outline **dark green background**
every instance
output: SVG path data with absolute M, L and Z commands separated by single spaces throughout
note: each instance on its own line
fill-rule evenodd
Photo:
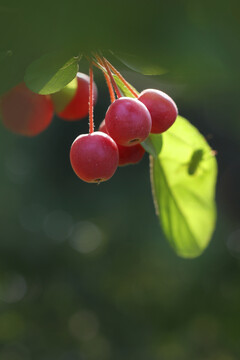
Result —
M 145 64 L 157 64 L 169 70 L 162 76 L 145 76 L 129 70 L 109 55 L 113 63 L 139 91 L 148 87 L 155 87 L 167 92 L 176 101 L 181 115 L 189 119 L 209 140 L 212 147 L 218 151 L 219 176 L 217 189 L 218 223 L 212 242 L 202 256 L 193 260 L 185 260 L 177 257 L 164 239 L 152 203 L 147 154 L 139 166 L 120 168 L 110 181 L 97 186 L 81 182 L 74 174 L 69 163 L 69 147 L 77 134 L 89 131 L 87 119 L 73 123 L 66 123 L 55 117 L 50 128 L 34 139 L 21 138 L 0 127 L 0 226 L 0 360 L 123 360 L 238 360 L 240 355 L 240 280 L 239 270 L 240 236 L 239 88 L 239 7 L 237 1 L 169 2 L 156 1 L 140 2 L 79 1 L 62 4 L 57 2 L 0 1 L 0 51 L 11 50 L 13 56 L 0 59 L 0 87 L 2 92 L 22 80 L 26 66 L 34 59 L 49 51 L 63 48 L 72 55 L 92 49 L 112 50 L 119 53 L 132 53 Z M 96 127 L 102 121 L 110 100 L 102 76 L 95 71 L 99 94 L 95 114 Z M 86 64 L 80 61 L 80 71 L 87 71 Z

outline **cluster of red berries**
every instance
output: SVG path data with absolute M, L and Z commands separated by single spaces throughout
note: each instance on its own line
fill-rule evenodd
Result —
M 48 127 L 53 117 L 54 111 L 62 118 L 66 120 L 75 120 L 85 118 L 89 113 L 89 133 L 80 135 L 76 138 L 71 147 L 70 154 L 71 165 L 78 177 L 87 182 L 99 183 L 112 177 L 118 166 L 137 163 L 141 160 L 145 152 L 141 144 L 152 133 L 158 134 L 166 131 L 175 122 L 178 112 L 176 105 L 170 97 L 161 91 L 152 89 L 145 90 L 139 94 L 132 88 L 115 68 L 103 57 L 96 56 L 96 60 L 91 60 L 89 75 L 78 73 L 75 93 L 59 112 L 57 104 L 62 97 L 63 90 L 51 97 L 34 93 L 29 90 L 24 83 L 18 85 L 0 99 L 0 104 L 2 120 L 6 127 L 16 133 L 29 136 L 37 135 Z M 103 71 L 110 92 L 111 103 L 101 124 L 98 131 L 94 132 L 93 115 L 93 110 L 97 97 L 97 87 L 93 80 L 92 63 Z M 135 98 L 123 97 L 113 77 L 118 76 Z
M 161 91 L 152 89 L 148 89 L 139 94 L 133 89 L 116 69 L 103 57 L 96 55 L 96 61 L 91 62 L 103 71 L 109 90 L 111 102 L 104 119 L 97 132 L 93 132 L 93 114 L 92 103 L 94 98 L 91 90 L 93 79 L 92 67 L 90 66 L 89 116 L 90 129 L 89 134 L 79 135 L 72 144 L 70 152 L 70 159 L 72 167 L 78 177 L 87 182 L 94 182 L 99 183 L 107 180 L 112 177 L 118 166 L 134 164 L 141 160 L 145 151 L 141 144 L 148 137 L 150 133 L 163 133 L 173 124 L 177 117 L 178 113 L 177 107 L 174 101 L 167 95 Z M 114 76 L 117 76 L 120 81 L 124 84 L 135 98 L 126 97 L 122 96 L 121 92 L 116 83 Z

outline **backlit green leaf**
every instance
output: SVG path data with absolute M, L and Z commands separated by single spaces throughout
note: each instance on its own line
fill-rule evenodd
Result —
M 69 54 L 53 52 L 45 55 L 35 61 L 27 68 L 24 79 L 27 86 L 34 92 L 41 94 L 51 94 L 56 92 L 60 90 L 70 83 L 76 75 L 78 70 L 78 65 L 79 57 L 71 57 L 69 60 Z
M 200 255 L 207 246 L 214 230 L 216 217 L 216 211 L 214 197 L 217 172 L 217 164 L 214 154 L 204 138 L 193 125 L 183 118 L 179 116 L 174 124 L 166 133 L 162 134 L 163 145 L 159 149 L 160 135 L 151 135 L 151 140 L 158 154 L 156 157 L 151 156 L 151 174 L 152 188 L 156 209 L 164 232 L 171 245 L 179 256 L 190 258 Z
M 115 79 L 116 83 L 120 89 L 123 95 L 127 97 L 133 97 L 133 98 L 135 97 L 132 93 L 126 86 L 118 77 L 119 76 L 113 75 L 114 79 Z M 137 92 L 135 88 L 131 85 L 128 83 L 129 86 L 136 92 Z

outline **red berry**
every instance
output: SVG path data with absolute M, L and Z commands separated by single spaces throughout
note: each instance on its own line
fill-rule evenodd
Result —
M 143 158 L 145 151 L 143 147 L 139 144 L 129 147 L 124 146 L 117 144 L 119 153 L 119 166 L 123 166 L 137 163 Z M 104 121 L 100 124 L 99 131 L 106 133 L 107 133 L 106 125 L 105 124 L 105 120 L 102 120 Z
M 94 132 L 90 134 L 84 134 L 77 137 L 73 143 L 71 147 L 70 154 L 70 159 L 72 167 L 78 177 L 84 181 L 92 183 L 92 182 L 99 183 L 107 180 L 112 177 L 115 172 L 117 168 L 119 159 L 118 150 L 117 146 L 113 139 L 108 135 L 102 132 Z
M 151 115 L 152 121 L 152 126 L 151 133 L 161 133 L 165 132 L 169 128 L 170 128 L 175 121 L 178 114 L 178 110 L 176 105 L 172 98 L 163 92 L 159 90 L 151 89 L 146 89 L 140 93 L 138 98 L 148 109 Z
M 123 145 L 118 145 L 119 155 L 119 166 L 122 166 L 139 163 L 143 157 L 145 153 L 145 151 L 143 147 L 139 144 L 137 144 L 137 145 L 129 147 L 121 146 Z
M 68 104 L 63 110 L 59 112 L 57 111 L 58 115 L 65 120 L 76 120 L 81 119 L 87 116 L 89 111 L 89 84 L 90 80 L 88 75 L 82 73 L 78 73 L 77 76 L 77 88 L 75 94 L 71 100 Z M 93 89 L 94 105 L 95 105 L 97 98 L 97 87 L 95 83 L 93 83 Z M 60 94 L 62 90 L 58 93 Z M 56 93 L 55 95 L 54 99 L 55 97 L 56 99 Z
M 3 124 L 10 130 L 15 133 L 22 135 L 29 136 L 33 136 L 37 135 L 47 128 L 51 122 L 53 115 L 53 105 L 51 100 L 49 96 L 41 95 L 35 93 L 29 90 L 25 84 L 21 83 L 12 89 L 1 98 L 1 111 Z
M 106 127 L 109 134 L 118 144 L 125 146 L 132 146 L 137 144 L 145 140 L 148 136 L 150 132 L 152 123 L 150 114 L 146 107 L 140 102 L 136 99 L 124 97 L 121 97 L 113 102 L 109 107 L 106 114 L 105 119 Z

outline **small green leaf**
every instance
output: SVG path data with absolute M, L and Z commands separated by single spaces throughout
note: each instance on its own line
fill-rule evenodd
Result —
M 164 232 L 168 240 L 178 255 L 187 258 L 192 258 L 200 255 L 208 245 L 215 227 L 216 213 L 216 208 L 214 199 L 215 195 L 215 188 L 217 172 L 217 163 L 214 154 L 204 138 L 193 125 L 192 125 L 185 119 L 179 116 L 174 124 L 166 133 L 162 134 L 163 145 L 159 147 L 159 143 L 161 143 L 160 135 L 151 136 L 151 140 L 158 154 L 157 158 L 151 157 L 151 174 L 152 188 L 156 209 Z
M 119 76 L 114 75 L 113 76 L 115 80 L 117 85 L 121 91 L 124 96 L 129 97 L 135 98 L 135 97 L 132 93 L 118 77 Z M 137 92 L 135 88 L 130 84 L 128 83 L 129 86 L 136 92 Z
M 158 140 L 153 146 L 152 138 L 157 135 L 151 134 L 150 134 L 146 140 L 141 143 L 142 146 L 145 150 L 146 151 L 155 158 L 156 157 L 157 157 L 161 150 L 162 146 L 162 138 L 161 134 L 156 136 L 158 136 Z M 157 144 L 157 148 L 156 146 Z
M 130 69 L 140 73 L 144 75 L 160 75 L 164 74 L 168 71 L 159 64 L 160 63 L 155 63 L 153 60 L 151 64 L 151 60 L 147 59 L 147 61 L 141 57 L 132 54 L 120 53 L 114 53 L 115 56 L 125 65 Z
M 34 92 L 45 95 L 54 93 L 59 91 L 72 81 L 76 75 L 78 70 L 78 65 L 79 57 L 72 57 L 69 59 L 69 54 L 62 53 L 52 52 L 54 53 L 49 53 L 34 61 L 26 70 L 24 79 L 27 86 Z

